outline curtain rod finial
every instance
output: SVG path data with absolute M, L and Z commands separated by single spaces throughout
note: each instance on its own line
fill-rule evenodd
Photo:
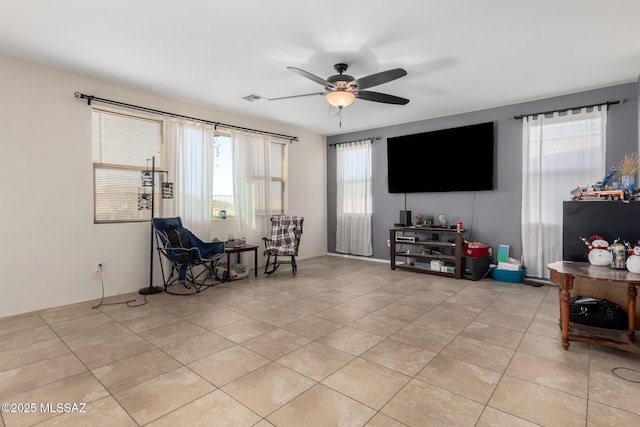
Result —
M 91 95 L 86 95 L 80 92 L 76 91 L 74 94 L 76 98 L 83 99 L 87 99 L 87 105 L 91 105 L 91 102 L 94 97 Z

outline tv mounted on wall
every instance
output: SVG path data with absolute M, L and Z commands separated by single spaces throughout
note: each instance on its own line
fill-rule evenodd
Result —
M 479 124 L 397 137 L 387 138 L 388 189 L 390 193 L 406 193 L 492 190 L 494 181 L 494 122 Z

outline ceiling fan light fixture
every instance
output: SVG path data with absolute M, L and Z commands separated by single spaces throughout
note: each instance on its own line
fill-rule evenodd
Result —
M 326 99 L 329 104 L 335 107 L 339 108 L 343 108 L 348 106 L 352 104 L 355 99 L 355 95 L 351 92 L 343 90 L 336 90 L 338 91 L 333 91 L 326 94 Z

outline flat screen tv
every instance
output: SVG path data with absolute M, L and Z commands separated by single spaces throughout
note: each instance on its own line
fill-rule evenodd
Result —
M 388 189 L 389 193 L 406 193 L 492 190 L 494 181 L 494 122 L 480 124 L 389 138 L 387 140 Z

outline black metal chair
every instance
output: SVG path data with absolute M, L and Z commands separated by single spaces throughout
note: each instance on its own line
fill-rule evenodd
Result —
M 199 239 L 190 231 L 183 227 L 180 216 L 172 218 L 154 218 L 153 223 L 155 231 L 156 245 L 160 262 L 164 288 L 165 292 L 178 295 L 197 293 L 221 282 L 216 280 L 216 266 L 224 254 L 225 242 L 217 241 L 206 243 Z M 169 291 L 169 287 L 176 284 L 181 284 L 192 292 L 175 292 Z M 167 276 L 163 263 L 163 257 L 170 263 L 170 270 Z
M 264 254 L 267 258 L 265 268 L 265 274 L 269 275 L 275 272 L 281 264 L 291 264 L 294 276 L 297 271 L 297 266 L 295 258 L 298 254 L 298 250 L 301 238 L 304 218 L 297 216 L 282 216 L 275 216 L 271 218 L 271 238 L 263 237 L 265 248 Z

